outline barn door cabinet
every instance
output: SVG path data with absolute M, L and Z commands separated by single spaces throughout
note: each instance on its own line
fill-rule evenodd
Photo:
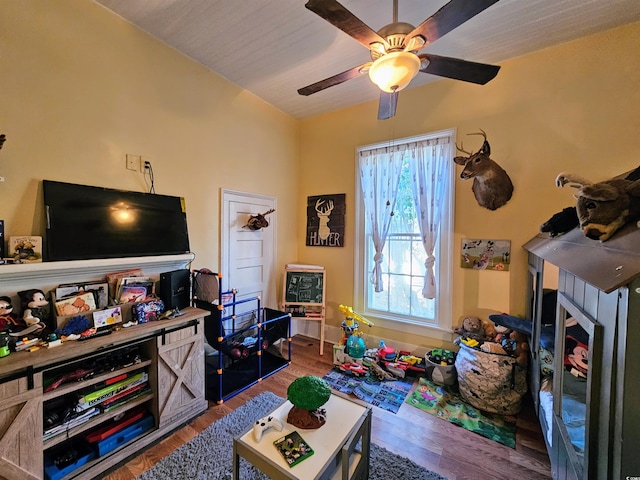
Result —
M 204 395 L 204 319 L 210 312 L 188 306 L 182 316 L 167 320 L 151 322 L 116 331 L 108 335 L 80 342 L 68 342 L 51 349 L 42 348 L 33 352 L 14 352 L 0 360 L 0 478 L 12 480 L 53 478 L 57 480 L 97 478 L 106 471 L 157 441 L 204 411 L 208 405 Z M 69 403 L 106 385 L 114 385 L 120 378 L 141 378 L 147 381 L 138 395 L 121 402 L 117 401 L 82 423 L 51 432 L 46 427 L 56 405 Z M 132 424 L 127 433 L 107 437 L 103 443 L 87 443 L 86 437 L 114 424 L 114 419 L 143 412 L 142 420 Z M 47 385 L 67 372 L 77 371 L 91 364 L 97 365 L 111 361 L 110 367 L 77 381 L 62 384 L 53 390 L 45 391 Z M 78 460 L 69 467 L 51 469 L 52 459 L 73 448 L 78 452 Z M 95 275 L 92 264 L 68 267 L 69 262 L 60 262 L 60 268 L 66 271 L 71 268 L 80 281 L 92 279 Z M 31 265 L 17 277 L 34 274 L 35 278 L 17 280 L 37 287 L 43 279 Z M 55 269 L 51 264 L 43 264 L 52 280 Z M 0 279 L 0 292 L 10 294 L 11 290 Z M 172 269 L 173 265 L 158 264 L 158 268 Z M 12 266 L 8 271 L 10 275 L 16 270 Z
M 614 479 L 635 478 L 640 475 L 640 456 L 637 449 L 640 444 L 640 330 L 640 232 L 635 225 L 629 225 L 603 243 L 586 238 L 578 228 L 554 239 L 542 235 L 536 236 L 523 246 L 528 252 L 528 318 L 532 318 L 530 384 L 547 446 L 555 479 Z M 543 324 L 543 297 L 550 271 L 557 288 L 553 326 Z M 540 348 L 550 328 L 555 338 L 548 352 Z M 552 381 L 544 365 L 550 352 L 553 357 Z

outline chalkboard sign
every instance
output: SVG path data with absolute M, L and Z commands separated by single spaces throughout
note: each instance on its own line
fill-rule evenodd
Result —
M 285 277 L 285 303 L 304 304 L 323 304 L 324 288 L 324 270 L 310 271 L 297 271 L 287 270 Z

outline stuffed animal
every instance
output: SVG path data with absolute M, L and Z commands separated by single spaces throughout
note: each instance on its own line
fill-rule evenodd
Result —
M 22 306 L 22 318 L 29 328 L 30 327 L 29 331 L 36 334 L 42 333 L 48 325 L 50 317 L 50 307 L 43 291 L 38 289 L 32 289 L 24 291 L 18 292 Z
M 512 348 L 510 355 L 516 358 L 516 362 L 521 366 L 526 367 L 528 363 L 528 355 L 529 347 L 526 335 L 515 330 L 510 333 L 509 338 Z
M 507 355 L 507 353 L 500 343 L 493 342 L 489 341 L 486 341 L 481 345 L 480 350 L 487 353 L 491 353 L 503 355 Z
M 483 318 L 482 322 L 485 338 L 487 341 L 491 341 L 496 338 L 497 333 L 496 326 L 491 320 L 484 320 Z
M 578 215 L 576 207 L 565 207 L 562 211 L 555 214 L 540 226 L 540 233 L 549 233 L 549 237 L 555 237 L 572 230 L 579 225 Z
M 13 307 L 11 299 L 7 296 L 0 296 L 0 332 L 5 331 L 10 332 L 22 330 L 26 326 L 17 316 L 13 311 Z
M 618 177 L 598 183 L 593 183 L 577 175 L 569 173 L 560 173 L 556 179 L 556 185 L 560 187 L 568 185 L 578 189 L 576 207 L 577 221 L 585 236 L 589 238 L 603 242 L 610 238 L 614 233 L 628 222 L 638 220 L 640 216 L 640 166 L 622 178 Z M 576 225 L 576 219 L 572 217 L 572 210 L 568 208 L 555 215 L 540 227 L 541 232 L 549 232 L 552 237 L 573 229 Z
M 464 339 L 469 339 L 476 340 L 480 345 L 485 339 L 485 334 L 482 322 L 479 317 L 468 316 L 463 319 L 461 326 L 454 329 L 454 332 L 461 336 Z

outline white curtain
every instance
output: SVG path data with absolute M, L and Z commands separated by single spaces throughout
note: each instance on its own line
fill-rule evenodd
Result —
M 448 183 L 448 177 L 452 163 L 449 138 L 445 137 L 411 144 L 408 146 L 411 157 L 409 162 L 412 181 L 413 200 L 416 208 L 423 247 L 427 255 L 425 263 L 424 285 L 422 291 L 423 298 L 432 299 L 436 297 L 435 264 L 434 249 L 437 243 L 444 206 L 445 195 Z
M 359 165 L 361 186 L 367 221 L 365 222 L 370 230 L 366 233 L 371 234 L 375 250 L 374 265 L 370 280 L 377 292 L 383 292 L 382 275 L 382 269 L 383 251 L 392 217 L 402 168 L 402 156 L 406 146 L 402 145 L 360 152 Z

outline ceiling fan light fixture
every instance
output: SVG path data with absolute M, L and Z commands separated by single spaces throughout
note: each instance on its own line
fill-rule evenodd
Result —
M 400 51 L 389 53 L 375 60 L 369 70 L 370 79 L 384 92 L 391 93 L 404 89 L 411 81 L 420 70 L 421 62 L 418 56 L 409 52 Z

